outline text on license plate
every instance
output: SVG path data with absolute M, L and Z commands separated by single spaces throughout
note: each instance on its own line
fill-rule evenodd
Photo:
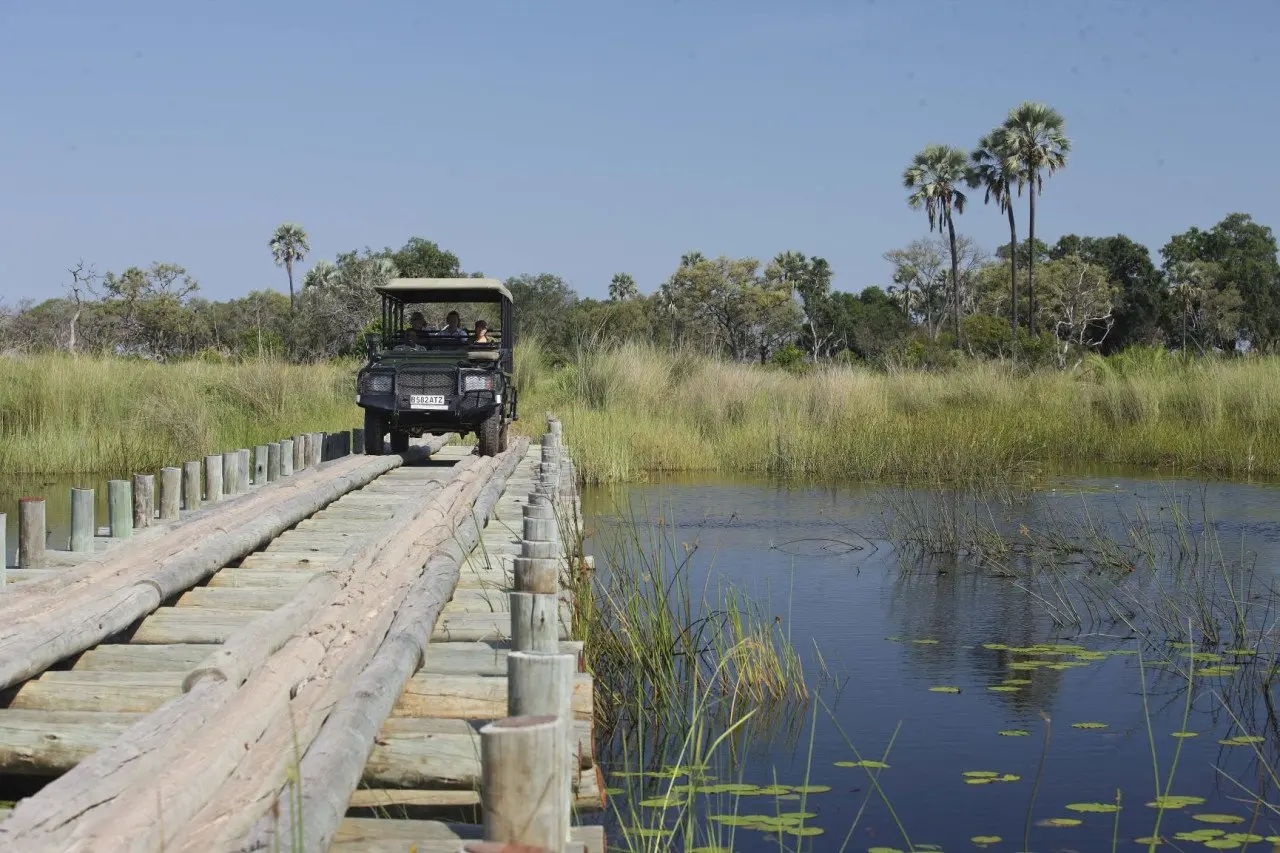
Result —
M 419 408 L 426 409 L 442 409 L 447 408 L 444 395 L 410 395 L 410 407 L 415 409 Z

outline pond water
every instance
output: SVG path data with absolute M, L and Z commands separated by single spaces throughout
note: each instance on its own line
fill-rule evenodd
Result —
M 70 523 L 70 488 L 91 488 L 95 490 L 95 513 L 96 525 L 101 528 L 107 526 L 107 481 L 114 478 L 129 479 L 125 474 L 83 474 L 79 475 L 10 475 L 0 480 L 0 512 L 5 514 L 5 531 L 4 541 L 6 566 L 16 565 L 18 542 L 18 501 L 24 497 L 43 497 L 46 503 L 47 548 L 63 550 L 69 549 Z
M 1158 542 L 1161 564 L 1091 573 L 1079 555 L 1059 554 L 1056 578 L 1078 574 L 1081 580 L 1047 583 L 1024 572 L 1039 557 L 1023 555 L 1021 577 L 1002 577 L 998 560 L 982 563 L 897 551 L 886 537 L 885 507 L 892 506 L 903 534 L 923 533 L 922 514 L 903 511 L 908 498 L 954 519 L 958 502 L 944 496 L 866 488 L 788 488 L 743 478 L 673 482 L 585 493 L 589 551 L 599 555 L 635 545 L 618 525 L 622 516 L 661 521 L 666 541 L 699 543 L 689 568 L 691 588 L 712 598 L 725 580 L 762 601 L 800 654 L 812 692 L 810 702 L 781 711 L 788 725 L 753 731 L 730 761 L 725 745 L 700 781 L 671 757 L 675 780 L 636 775 L 636 770 L 662 771 L 662 760 L 638 769 L 616 741 L 610 751 L 610 838 L 637 827 L 637 848 L 778 850 L 969 850 L 982 837 L 993 850 L 1084 851 L 1139 848 L 1133 840 L 1158 834 L 1179 849 L 1271 849 L 1280 834 L 1280 813 L 1254 810 L 1254 792 L 1275 804 L 1280 679 L 1272 675 L 1278 638 L 1264 590 L 1280 576 L 1280 491 L 1277 487 L 1089 477 L 1062 480 L 1022 501 L 992 510 L 1010 540 L 1035 538 L 1035 529 L 1107 531 L 1121 542 Z M 1228 613 L 1235 606 L 1197 586 L 1200 608 L 1152 591 L 1175 551 L 1188 561 L 1235 567 L 1212 577 L 1251 589 L 1248 636 L 1194 649 L 1136 639 L 1209 608 Z M 1150 808 L 1158 792 L 1203 799 L 1175 809 Z M 696 811 L 697 838 L 662 833 Z M 1072 625 L 1055 589 L 1076 600 L 1081 624 Z M 1114 602 L 1129 597 L 1118 619 L 1098 603 L 1106 592 Z M 734 796 L 724 783 L 761 785 L 765 792 Z M 889 765 L 877 770 L 847 765 L 864 758 Z M 655 804 L 675 783 L 675 806 Z M 1188 666 L 1208 673 L 1193 676 L 1187 717 Z M 1096 579 L 1117 572 L 1125 577 L 1109 586 Z M 1231 654 L 1244 641 L 1259 654 Z M 1164 603 L 1145 612 L 1137 602 Z

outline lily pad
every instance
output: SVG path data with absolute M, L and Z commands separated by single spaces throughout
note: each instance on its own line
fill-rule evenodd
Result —
M 1241 832 L 1242 833 L 1229 833 L 1222 837 L 1227 839 L 1238 841 L 1245 843 L 1257 843 L 1265 840 L 1263 836 L 1257 834 Z
M 858 761 L 840 761 L 834 762 L 834 766 L 841 767 L 859 767 L 875 769 L 888 769 L 889 765 L 883 762 L 872 760 L 860 760 Z
M 654 797 L 641 800 L 638 805 L 645 808 L 675 808 L 684 807 L 689 804 L 686 798 L 679 796 L 671 796 L 667 797 Z
M 1074 818 L 1049 818 L 1038 821 L 1037 825 L 1048 827 L 1073 827 L 1081 825 L 1082 821 Z
M 1224 837 L 1210 840 L 1203 842 L 1204 846 L 1211 849 L 1234 849 L 1242 846 L 1242 842 Z
M 987 643 L 982 645 L 982 648 L 989 650 L 1004 651 L 1010 650 L 1007 645 L 999 643 Z
M 1120 811 L 1120 806 L 1113 803 L 1073 803 L 1066 806 L 1068 810 L 1080 813 L 1114 813 Z
M 1017 737 L 1030 736 L 1028 731 L 1017 729 L 1011 730 L 1003 730 L 997 733 L 1001 736 L 1008 737 Z
M 994 685 L 987 688 L 990 692 L 1000 692 L 1007 693 L 1018 692 L 1021 688 L 1015 685 Z
M 971 837 L 971 841 L 975 844 L 982 846 L 999 843 L 1003 839 L 999 836 L 993 836 L 995 835 L 985 836 L 980 835 Z
M 795 794 L 809 794 L 826 793 L 832 791 L 831 786 L 811 784 L 807 785 L 790 786 L 791 792 Z
M 965 771 L 962 775 L 967 778 L 994 778 L 999 776 L 999 773 L 992 771 Z
M 1001 683 L 1005 685 L 1025 686 L 1033 683 L 1031 679 L 1017 678 L 1006 678 Z
M 914 639 L 912 642 L 916 644 L 927 645 L 935 645 L 939 644 L 939 640 L 935 639 L 927 638 L 920 639 Z
M 1246 820 L 1241 817 L 1233 815 L 1208 813 L 1210 814 L 1193 814 L 1191 819 L 1205 823 L 1224 825 L 1229 825 L 1242 823 Z
M 1228 649 L 1225 653 L 1235 656 L 1256 656 L 1257 652 L 1254 650 L 1248 649 Z
M 1225 835 L 1224 830 L 1205 828 L 1191 831 L 1180 832 L 1173 835 L 1175 840 L 1185 841 L 1202 842 Z
M 1194 671 L 1196 675 L 1206 677 L 1223 676 L 1232 674 L 1241 668 L 1236 665 L 1226 664 L 1208 667 Z
M 1182 739 L 1198 737 L 1200 733 L 1189 731 L 1179 731 L 1171 733 L 1171 737 Z
M 624 795 L 625 793 L 624 789 L 613 787 L 606 787 L 603 793 L 609 796 L 615 797 Z
M 1108 724 L 1097 722 L 1079 722 L 1071 724 L 1073 728 L 1085 730 L 1093 730 L 1104 729 L 1108 727 Z
M 958 694 L 962 691 L 959 687 L 951 686 L 935 686 L 928 688 L 930 692 L 954 694 Z
M 758 790 L 758 786 L 745 783 L 716 783 L 714 784 L 698 786 L 695 790 L 699 793 L 708 794 L 727 794 L 746 795 L 754 793 Z
M 1220 740 L 1219 741 L 1220 744 L 1228 746 L 1241 746 L 1250 745 L 1263 742 L 1264 738 L 1260 736 L 1242 735 Z
M 787 827 L 782 829 L 782 833 L 798 837 L 810 837 L 823 834 L 825 830 L 819 827 L 809 826 L 801 827 Z
M 1204 797 L 1183 795 L 1169 795 L 1158 797 L 1153 801 L 1146 804 L 1149 807 L 1169 810 L 1183 808 L 1188 806 L 1201 805 L 1205 803 Z
M 1132 839 L 1137 843 L 1147 846 L 1157 846 L 1165 844 L 1165 839 L 1159 837 L 1147 836 Z
M 1193 652 L 1184 656 L 1192 661 L 1201 662 L 1216 663 L 1222 661 L 1221 655 L 1207 652 Z

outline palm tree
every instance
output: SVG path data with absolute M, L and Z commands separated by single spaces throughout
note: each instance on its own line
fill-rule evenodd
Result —
M 624 301 L 636 298 L 638 294 L 638 289 L 633 277 L 626 273 L 617 273 L 612 278 L 609 288 L 609 297 L 611 301 Z
M 959 342 L 958 256 L 953 215 L 963 213 L 967 199 L 959 187 L 966 182 L 967 170 L 967 154 L 960 149 L 945 145 L 931 144 L 913 158 L 903 175 L 903 187 L 914 190 L 908 198 L 908 204 L 913 210 L 924 206 L 932 233 L 936 225 L 940 233 L 943 223 L 947 227 L 950 243 L 951 265 L 952 317 L 957 347 Z
M 293 275 L 293 265 L 295 261 L 301 261 L 310 250 L 307 234 L 301 226 L 293 223 L 284 223 L 275 230 L 269 244 L 277 266 L 282 265 L 286 268 L 289 283 L 290 305 L 291 313 L 295 306 L 295 293 Z
M 1031 335 L 1036 334 L 1036 313 L 1034 279 L 1035 257 L 1035 198 L 1042 190 L 1044 172 L 1051 174 L 1065 167 L 1071 143 L 1065 133 L 1065 122 L 1061 114 L 1047 105 L 1031 102 L 1024 102 L 1011 110 L 1002 127 L 1007 140 L 1009 165 L 1017 174 L 1019 195 L 1025 183 L 1029 188 L 1029 219 L 1028 228 L 1030 253 L 1028 275 L 1029 319 Z
M 1016 223 L 1012 202 L 1012 187 L 1017 181 L 1017 173 L 1010 159 L 1008 135 L 1003 128 L 995 128 L 980 139 L 977 146 L 970 154 L 971 167 L 968 176 L 969 187 L 984 189 L 984 204 L 994 201 L 1002 212 L 1006 213 L 1010 230 L 1011 293 L 1011 326 L 1013 353 L 1016 360 L 1018 319 L 1018 302 L 1016 250 L 1017 246 Z

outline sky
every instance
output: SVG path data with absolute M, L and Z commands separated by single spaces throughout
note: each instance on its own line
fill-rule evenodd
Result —
M 537 2 L 353 0 L 0 0 L 0 302 L 61 295 L 71 265 L 82 259 L 103 271 L 159 262 L 183 264 L 211 299 L 288 286 L 266 244 L 278 223 L 296 221 L 310 234 L 312 251 L 301 267 L 351 249 L 397 247 L 414 235 L 456 252 L 465 270 L 498 277 L 550 271 L 587 296 L 604 297 L 612 274 L 626 271 L 651 293 L 689 250 L 766 260 L 788 248 L 828 259 L 838 289 L 855 291 L 891 280 L 883 253 L 929 233 L 924 213 L 908 209 L 900 175 L 913 154 L 933 141 L 968 148 L 1022 99 L 1046 102 L 1063 112 L 1074 148 L 1067 169 L 1049 179 L 1037 207 L 1037 236 L 1127 234 L 1157 252 L 1171 235 L 1239 211 L 1280 230 L 1280 175 L 1272 166 L 1280 128 L 1280 3 L 1275 0 L 849 0 L 541 0 Z M 978 192 L 957 225 L 990 251 L 1007 238 L 1006 220 Z M 1025 196 L 1017 212 L 1025 238 Z

